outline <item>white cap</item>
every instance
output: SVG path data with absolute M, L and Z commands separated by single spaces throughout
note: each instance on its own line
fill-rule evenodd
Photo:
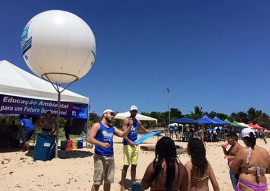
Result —
M 251 128 L 244 128 L 241 132 L 241 136 L 242 138 L 246 137 L 250 137 L 250 133 L 253 133 L 255 135 L 254 129 L 253 131 Z
M 130 108 L 130 111 L 134 110 L 138 111 L 138 109 L 136 105 L 132 105 Z
M 110 109 L 107 109 L 103 111 L 102 115 L 104 115 L 106 113 L 112 113 L 114 117 L 115 116 L 118 115 L 116 114 L 118 113 Z

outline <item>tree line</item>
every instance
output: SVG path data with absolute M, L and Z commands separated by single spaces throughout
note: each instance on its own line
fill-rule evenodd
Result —
M 230 121 L 242 122 L 246 124 L 252 123 L 255 124 L 257 123 L 261 126 L 269 129 L 270 127 L 270 119 L 269 115 L 264 112 L 253 107 L 251 107 L 245 112 L 242 111 L 238 112 L 234 112 L 229 115 L 223 113 L 219 113 L 214 111 L 209 112 L 203 111 L 203 107 L 195 106 L 193 111 L 192 111 L 188 114 L 182 114 L 182 112 L 177 108 L 171 108 L 170 111 L 170 120 L 172 120 L 183 117 L 188 117 L 194 119 L 198 119 L 202 117 L 203 115 L 207 115 L 208 117 L 213 118 L 216 116 L 222 120 L 228 119 Z M 151 111 L 153 112 L 143 112 L 140 114 L 145 115 L 151 117 L 156 118 L 158 122 L 158 124 L 154 124 L 156 123 L 152 121 L 141 121 L 142 123 L 146 128 L 158 126 L 159 127 L 164 127 L 168 125 L 169 123 L 169 111 L 163 112 Z M 99 116 L 95 113 L 90 113 L 89 116 L 90 125 L 91 127 L 93 123 L 98 122 L 101 118 L 101 116 Z M 113 124 L 117 127 L 121 127 L 122 123 L 122 120 L 116 119 L 115 119 Z

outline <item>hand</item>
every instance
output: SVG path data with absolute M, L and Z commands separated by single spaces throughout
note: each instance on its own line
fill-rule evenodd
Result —
M 226 146 L 223 144 L 220 146 L 224 149 L 226 149 Z
M 130 140 L 129 144 L 132 148 L 133 147 L 136 145 L 131 141 Z
M 112 146 L 108 143 L 102 143 L 102 147 L 106 148 L 107 149 Z

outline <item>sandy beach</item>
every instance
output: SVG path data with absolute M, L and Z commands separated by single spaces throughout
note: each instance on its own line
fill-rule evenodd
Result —
M 92 184 L 93 170 L 93 148 L 85 148 L 77 150 L 59 150 L 59 158 L 48 161 L 33 161 L 33 151 L 27 152 L 16 151 L 8 152 L 1 150 L 0 159 L 0 182 L 2 191 L 16 191 L 29 190 L 52 191 L 81 190 L 90 190 Z M 233 190 L 229 178 L 227 162 L 220 146 L 224 141 L 214 143 L 206 143 L 207 147 L 207 157 L 213 168 L 221 190 L 228 191 Z M 120 190 L 119 184 L 123 162 L 122 145 L 122 139 L 118 137 L 114 137 L 114 147 L 116 167 L 115 174 L 115 183 L 112 184 L 111 190 L 116 191 Z M 140 150 L 139 161 L 137 169 L 137 177 L 135 178 L 141 179 L 147 166 L 154 158 L 154 152 Z M 144 142 L 141 146 L 148 146 L 153 147 L 157 141 L 157 137 L 152 137 Z M 184 165 L 189 159 L 189 156 L 185 153 L 178 155 Z M 265 144 L 263 140 L 258 139 L 256 143 L 269 151 L 269 143 Z M 127 190 L 131 190 L 130 173 L 129 169 L 126 182 Z M 187 144 L 188 143 L 175 141 L 176 145 L 186 148 Z M 268 183 L 270 183 L 270 176 L 266 174 Z M 210 184 L 210 190 L 213 190 L 211 183 Z M 240 140 L 240 144 L 244 146 L 243 142 Z M 104 190 L 101 186 L 100 191 Z

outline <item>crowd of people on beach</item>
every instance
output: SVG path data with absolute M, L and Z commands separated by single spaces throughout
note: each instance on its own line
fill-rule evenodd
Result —
M 130 108 L 130 115 L 123 121 L 122 130 L 112 125 L 116 112 L 110 109 L 106 109 L 102 114 L 101 121 L 92 125 L 88 138 L 88 142 L 95 145 L 93 160 L 94 168 L 93 183 L 90 191 L 98 191 L 102 185 L 104 191 L 110 191 L 111 185 L 114 181 L 115 167 L 113 139 L 114 135 L 118 136 L 123 138 L 123 167 L 120 175 L 119 190 L 126 191 L 126 177 L 130 166 L 130 172 L 131 182 L 140 187 L 139 190 L 164 191 L 176 191 L 181 190 L 188 191 L 209 190 L 210 182 L 214 191 L 219 191 L 220 187 L 215 175 L 215 170 L 207 159 L 206 154 L 206 144 L 205 131 L 203 127 L 198 127 L 190 131 L 192 136 L 188 138 L 187 153 L 191 159 L 183 165 L 177 153 L 177 147 L 173 139 L 174 137 L 178 139 L 180 135 L 173 130 L 169 129 L 170 134 L 162 137 L 158 140 L 155 146 L 155 157 L 146 168 L 143 176 L 136 179 L 136 170 L 138 162 L 139 150 L 139 146 L 134 143 L 138 138 L 138 130 L 146 134 L 152 132 L 146 129 L 136 117 L 138 110 L 138 106 L 132 105 Z M 219 136 L 226 136 L 225 143 L 221 144 L 221 150 L 228 161 L 228 173 L 231 180 L 232 190 L 241 191 L 247 191 L 251 190 L 260 191 L 268 190 L 266 174 L 270 174 L 270 156 L 268 151 L 256 144 L 258 134 L 252 128 L 245 128 L 240 132 L 227 132 L 226 135 L 219 134 Z M 25 115 L 20 115 L 18 125 L 12 120 L 10 126 L 5 118 L 1 120 L 0 142 L 0 146 L 15 147 L 21 138 L 23 142 L 22 150 L 26 152 L 29 148 L 29 141 L 35 132 L 35 124 L 40 125 L 42 134 L 47 135 L 53 135 L 55 130 L 56 123 L 49 111 L 44 116 L 33 123 L 29 116 Z M 71 120 L 67 120 L 65 127 L 67 141 L 69 138 L 69 133 L 72 122 Z M 241 138 L 245 146 L 241 146 L 238 141 Z M 18 138 L 19 131 L 22 131 L 21 136 Z
M 160 138 L 157 142 L 155 148 L 155 157 L 151 163 L 147 166 L 143 177 L 141 177 L 140 186 L 139 190 L 146 190 L 150 188 L 151 191 L 176 191 L 181 190 L 188 191 L 209 190 L 209 179 L 214 191 L 219 191 L 220 189 L 213 169 L 206 157 L 206 152 L 203 134 L 190 138 L 187 147 L 187 152 L 190 157 L 190 161 L 183 165 L 177 155 L 175 144 L 170 130 L 170 135 Z M 128 167 L 131 166 L 131 181 L 136 184 L 136 169 L 138 160 L 139 148 L 133 143 L 138 137 L 138 129 L 140 129 L 145 133 L 150 132 L 142 126 L 139 120 L 135 119 L 139 108 L 133 105 L 130 109 L 130 116 L 125 119 L 123 124 L 122 131 L 110 124 L 117 113 L 109 109 L 103 112 L 101 121 L 93 125 L 88 138 L 88 142 L 95 145 L 94 156 L 94 169 L 93 184 L 90 191 L 98 191 L 102 184 L 105 191 L 110 191 L 111 185 L 114 181 L 115 164 L 113 146 L 113 135 L 123 137 L 123 153 L 124 165 L 122 169 L 121 180 L 119 183 L 121 191 L 125 191 L 125 180 L 127 173 Z M 256 145 L 256 133 L 250 128 L 245 128 L 239 133 L 246 147 L 242 147 L 238 142 L 238 136 L 235 132 L 227 133 L 227 143 L 220 145 L 224 153 L 224 158 L 228 159 L 229 172 L 232 184 L 232 189 L 237 191 L 244 190 L 250 190 L 267 191 L 267 183 L 265 174 L 270 174 L 270 156 L 268 151 Z

